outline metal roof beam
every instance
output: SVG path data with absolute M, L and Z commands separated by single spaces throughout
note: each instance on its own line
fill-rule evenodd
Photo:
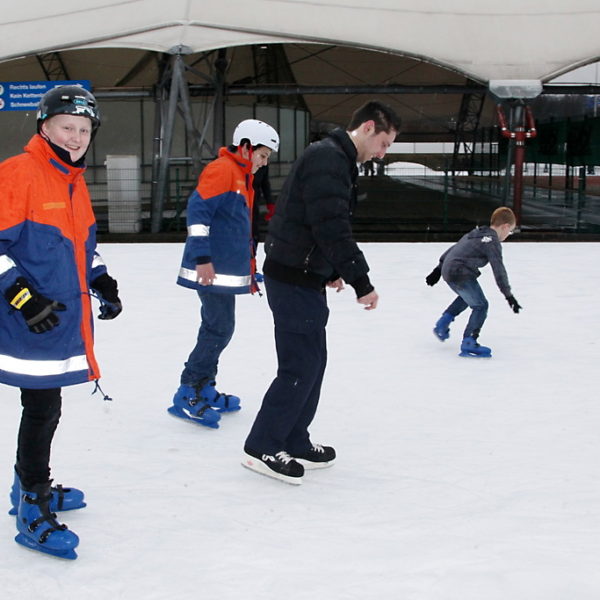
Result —
M 289 95 L 304 94 L 308 95 L 339 94 L 460 94 L 488 92 L 486 86 L 442 85 L 393 85 L 330 86 L 274 85 L 248 86 L 227 86 L 225 93 L 230 96 L 249 95 Z M 571 95 L 600 95 L 600 85 L 572 85 L 544 84 L 542 94 Z M 99 98 L 153 97 L 153 91 L 141 88 L 135 89 L 95 88 L 94 93 Z M 214 95 L 214 85 L 189 85 L 191 96 L 209 96 Z

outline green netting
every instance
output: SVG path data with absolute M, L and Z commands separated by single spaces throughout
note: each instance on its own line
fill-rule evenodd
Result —
M 531 162 L 576 165 L 600 165 L 600 117 L 577 120 L 570 120 L 538 124 L 538 136 L 526 143 L 526 161 Z

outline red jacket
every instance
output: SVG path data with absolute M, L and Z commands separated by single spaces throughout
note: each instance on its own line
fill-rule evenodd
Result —
M 0 165 L 0 382 L 25 388 L 46 389 L 98 379 L 100 374 L 93 350 L 93 327 L 89 283 L 107 270 L 96 251 L 96 224 L 82 168 L 73 167 L 60 160 L 45 139 L 35 134 L 25 149 L 25 153 L 8 159 Z M 30 332 L 22 315 L 11 307 L 3 295 L 18 277 L 24 277 L 41 295 L 66 304 L 66 311 L 58 313 L 60 324 L 49 332 L 38 334 Z

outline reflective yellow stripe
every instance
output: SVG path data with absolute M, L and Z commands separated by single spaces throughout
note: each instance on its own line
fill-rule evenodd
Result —
M 31 299 L 31 294 L 28 288 L 23 288 L 9 303 L 19 311 L 25 303 Z

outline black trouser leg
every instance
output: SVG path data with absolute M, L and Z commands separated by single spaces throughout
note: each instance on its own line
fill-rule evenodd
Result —
M 50 468 L 49 464 L 52 440 L 61 415 L 61 388 L 47 389 L 42 390 L 21 388 L 21 403 L 23 408 L 18 436 L 16 463 L 15 467 L 23 488 L 29 490 L 34 485 L 48 482 L 50 478 Z

